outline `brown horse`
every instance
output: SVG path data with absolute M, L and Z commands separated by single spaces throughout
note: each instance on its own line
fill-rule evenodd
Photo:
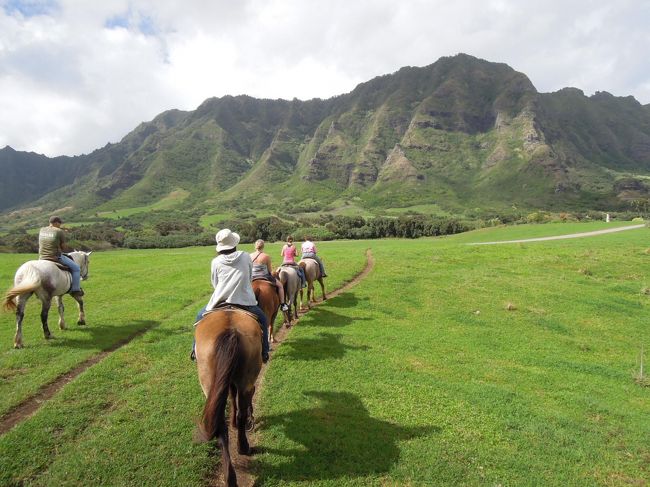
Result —
M 305 258 L 298 263 L 304 270 L 307 282 L 307 306 L 311 308 L 311 302 L 315 302 L 314 281 L 318 281 L 320 284 L 322 292 L 322 299 L 325 300 L 327 299 L 325 291 L 325 287 L 318 262 L 310 258 Z
M 275 283 L 271 283 L 270 281 L 263 279 L 257 279 L 252 282 L 253 290 L 259 306 L 266 316 L 269 328 L 269 341 L 274 343 L 274 324 L 280 305 L 280 300 Z M 287 314 L 284 312 L 285 322 L 287 319 Z
M 225 410 L 229 392 L 231 399 L 231 423 L 238 433 L 238 452 L 243 455 L 250 455 L 252 451 L 246 435 L 247 422 L 252 419 L 253 401 L 256 380 L 262 367 L 261 348 L 262 333 L 258 322 L 252 315 L 242 310 L 226 308 L 216 310 L 205 315 L 201 321 L 195 326 L 196 358 L 200 384 L 206 397 L 206 401 L 199 429 L 202 438 L 205 442 L 217 437 L 222 453 L 222 463 L 225 482 L 227 486 L 237 486 L 237 480 L 229 451 L 228 429 Z

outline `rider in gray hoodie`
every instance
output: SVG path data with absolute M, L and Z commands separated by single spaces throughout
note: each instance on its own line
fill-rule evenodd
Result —
M 204 312 L 224 303 L 235 305 L 256 315 L 261 326 L 263 335 L 262 342 L 262 362 L 267 362 L 269 358 L 268 325 L 265 314 L 259 307 L 252 288 L 252 261 L 249 253 L 242 251 L 237 251 L 236 247 L 240 240 L 240 236 L 228 229 L 223 229 L 216 234 L 217 248 L 218 255 L 211 262 L 211 279 L 214 291 L 207 305 L 197 314 L 196 321 L 201 321 Z

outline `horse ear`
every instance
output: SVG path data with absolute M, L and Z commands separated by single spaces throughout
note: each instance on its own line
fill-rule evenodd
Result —
M 90 256 L 91 255 L 93 251 L 90 251 L 86 253 L 86 256 Z

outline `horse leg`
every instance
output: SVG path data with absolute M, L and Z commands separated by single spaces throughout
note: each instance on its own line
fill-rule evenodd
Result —
M 269 340 L 269 343 L 275 343 L 275 341 L 273 333 L 273 325 L 270 321 L 267 327 Z
M 76 301 L 78 305 L 79 312 L 79 316 L 77 324 L 79 326 L 85 326 L 86 324 L 85 318 L 84 305 L 83 298 L 79 296 L 73 296 L 73 297 Z
M 248 411 L 246 423 L 246 431 L 252 432 L 255 426 L 255 422 L 253 408 L 253 398 L 255 391 L 255 387 L 254 385 L 250 394 L 250 398 L 248 402 Z
M 231 408 L 231 424 L 233 428 L 237 428 L 237 415 L 238 411 L 237 406 L 237 390 L 235 385 L 231 384 L 230 388 Z
M 49 310 L 51 305 L 51 297 L 47 296 L 42 301 L 41 316 L 40 314 L 42 325 L 43 331 L 45 339 L 50 339 L 52 336 L 49 329 L 47 321 L 48 321 Z
M 62 296 L 56 296 L 55 299 L 57 303 L 57 305 L 59 317 L 58 325 L 61 330 L 65 330 L 66 329 L 64 317 L 64 305 L 63 301 Z
M 16 332 L 14 340 L 14 348 L 18 349 L 23 348 L 22 329 L 22 325 L 24 317 L 24 313 L 27 301 L 32 293 L 21 295 L 16 298 L 17 302 L 16 315 Z
M 307 300 L 308 308 L 311 309 L 311 306 L 312 302 L 315 302 L 314 291 L 313 281 L 308 282 L 307 293 Z
M 327 300 L 326 294 L 325 291 L 325 287 L 324 282 L 322 277 L 320 277 L 319 276 L 318 281 L 320 284 L 322 292 L 322 299 L 323 301 Z
M 238 417 L 238 452 L 242 455 L 251 455 L 251 449 L 247 439 L 246 430 L 247 419 L 252 398 L 250 393 L 241 391 L 238 395 L 239 408 Z

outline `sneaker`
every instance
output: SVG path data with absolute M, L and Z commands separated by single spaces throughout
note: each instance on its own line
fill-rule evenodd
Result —
M 83 297 L 85 294 L 83 290 L 83 289 L 80 288 L 79 290 L 75 291 L 70 291 L 69 294 L 74 297 Z
M 262 352 L 262 359 L 263 363 L 267 363 L 269 360 L 269 356 L 268 352 Z
M 280 306 L 281 311 L 286 312 L 290 311 L 289 310 L 288 304 L 284 303 Z

